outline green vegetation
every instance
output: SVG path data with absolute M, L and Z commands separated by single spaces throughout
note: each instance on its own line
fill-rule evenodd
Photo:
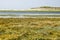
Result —
M 60 40 L 60 18 L 0 18 L 0 40 Z
M 39 7 L 42 8 L 53 8 L 49 6 L 41 6 L 43 7 Z

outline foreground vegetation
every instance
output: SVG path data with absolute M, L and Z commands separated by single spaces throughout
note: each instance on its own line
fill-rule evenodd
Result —
M 0 18 L 0 40 L 60 40 L 60 18 Z

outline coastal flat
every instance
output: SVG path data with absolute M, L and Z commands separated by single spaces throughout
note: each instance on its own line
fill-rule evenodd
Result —
M 60 40 L 60 18 L 0 18 L 0 40 L 58 40 L 59 39 Z

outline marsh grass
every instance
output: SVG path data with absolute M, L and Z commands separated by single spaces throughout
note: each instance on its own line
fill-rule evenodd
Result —
M 60 18 L 0 18 L 0 39 L 3 40 L 60 40 Z

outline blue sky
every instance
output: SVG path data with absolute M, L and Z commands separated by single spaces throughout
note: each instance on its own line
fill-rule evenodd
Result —
M 46 6 L 56 6 L 60 7 L 60 0 L 0 0 L 0 9 L 26 9 L 35 7 Z

